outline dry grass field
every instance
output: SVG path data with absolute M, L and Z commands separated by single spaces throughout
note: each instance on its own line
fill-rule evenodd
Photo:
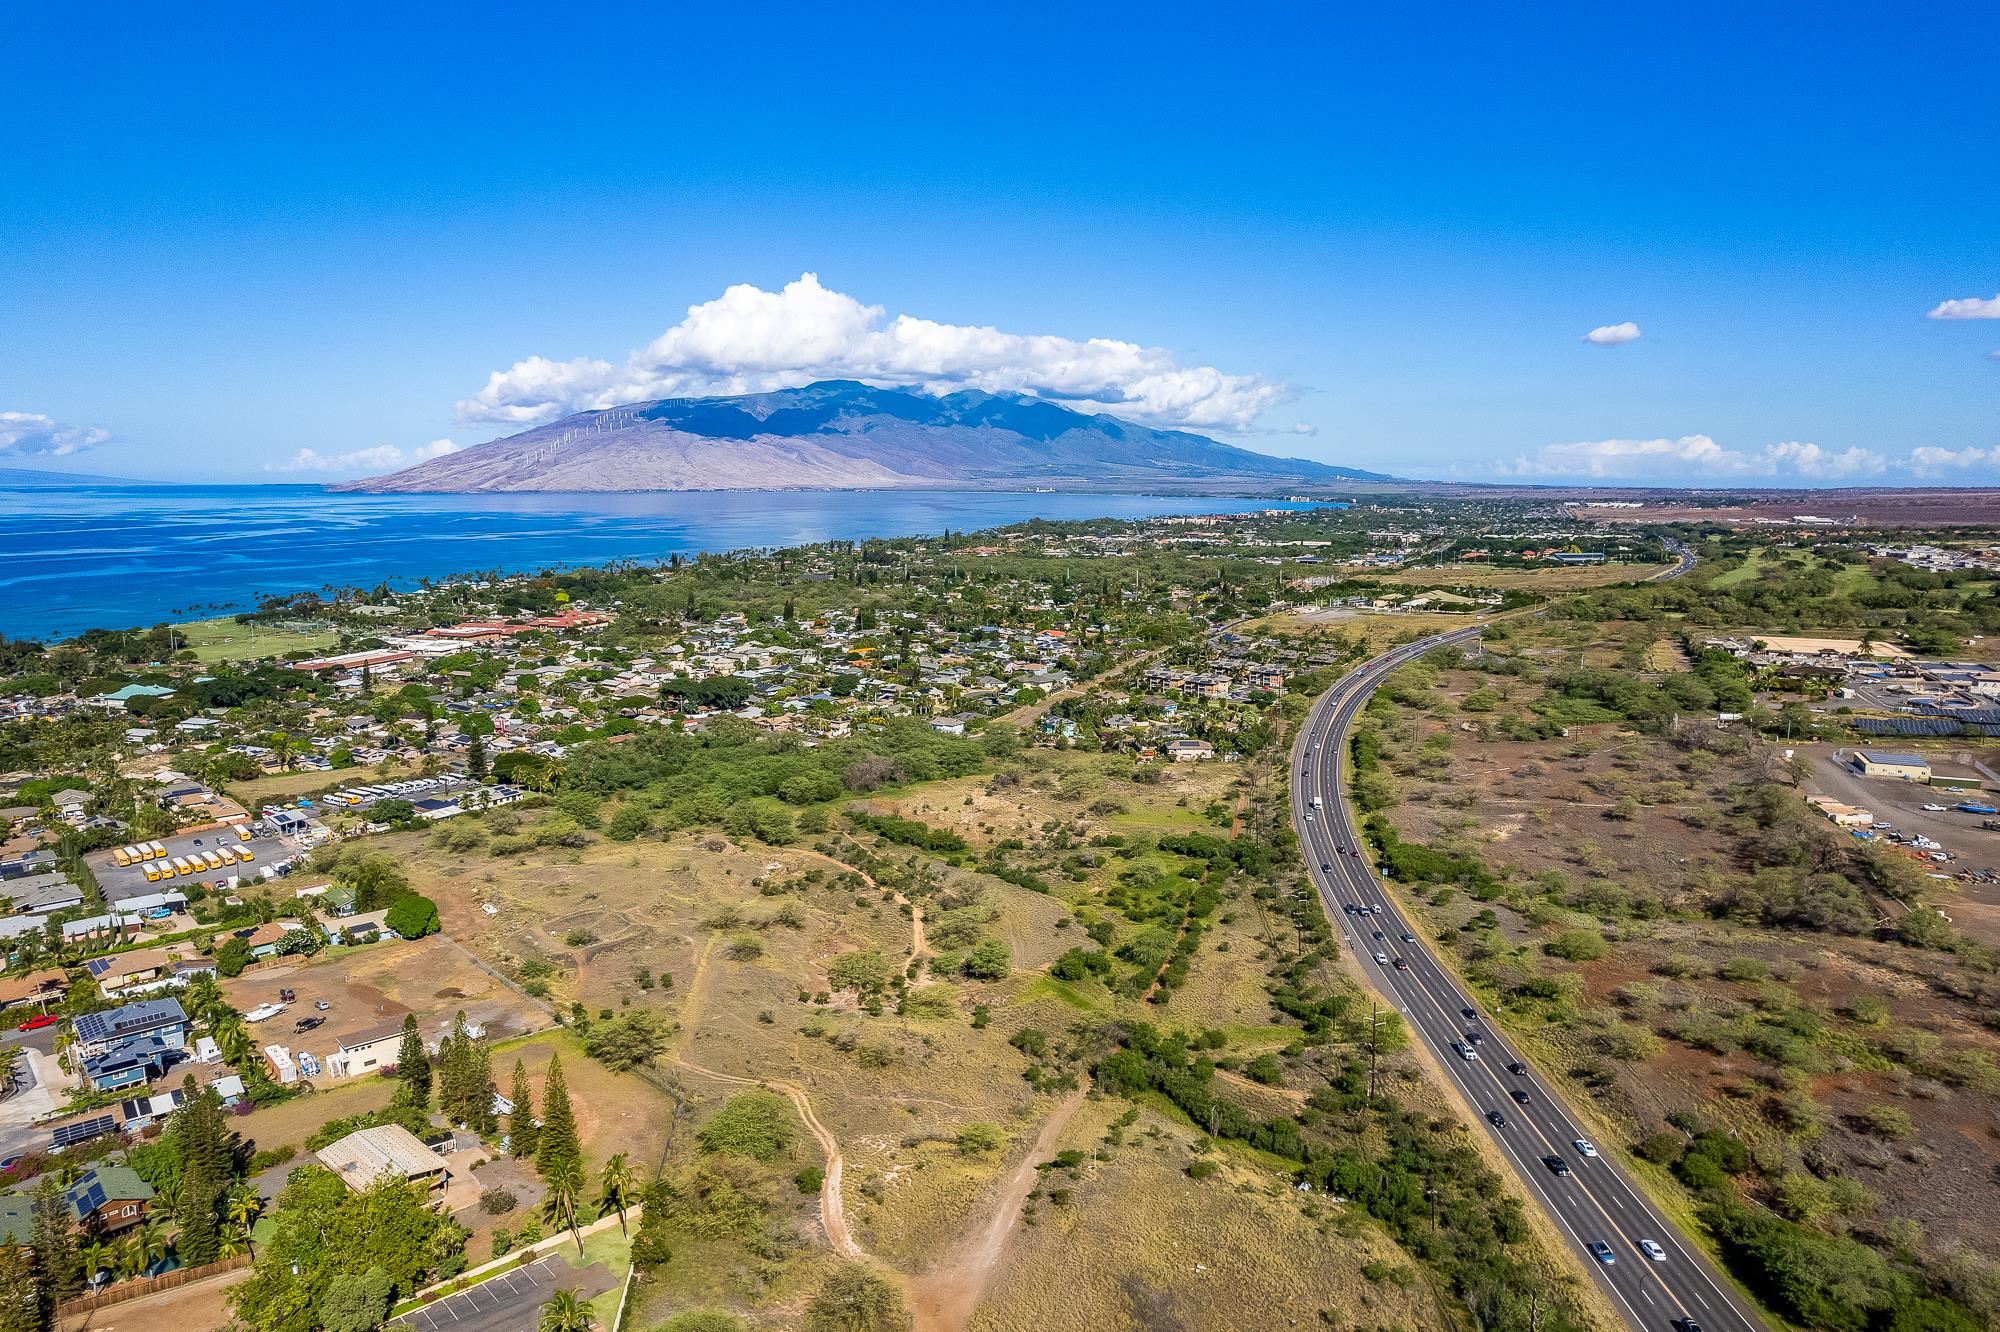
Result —
M 1408 586 L 1442 586 L 1454 588 L 1519 589 L 1551 594 L 1645 580 L 1674 566 L 1670 565 L 1611 564 L 1525 568 L 1482 567 L 1476 564 L 1455 564 L 1447 566 L 1401 569 L 1377 578 L 1386 584 Z

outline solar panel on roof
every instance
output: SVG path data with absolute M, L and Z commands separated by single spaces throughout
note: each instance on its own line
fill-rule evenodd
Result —
M 61 1148 L 77 1144 L 108 1132 L 116 1126 L 116 1117 L 105 1115 L 77 1123 L 58 1126 L 53 1131 L 52 1140 L 54 1147 Z
M 92 960 L 87 963 L 87 969 L 94 976 L 101 976 L 109 970 L 111 965 L 110 958 Z

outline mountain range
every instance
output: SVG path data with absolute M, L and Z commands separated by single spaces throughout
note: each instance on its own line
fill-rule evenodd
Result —
M 575 492 L 730 489 L 867 489 L 1019 486 L 1205 489 L 1266 488 L 1280 483 L 1391 479 L 1379 474 L 1249 451 L 1188 432 L 1156 429 L 1025 395 L 966 390 L 938 396 L 913 389 L 835 380 L 795 388 L 734 396 L 668 399 L 585 412 L 436 458 L 394 473 L 335 486 L 337 490 L 379 493 L 531 491 Z

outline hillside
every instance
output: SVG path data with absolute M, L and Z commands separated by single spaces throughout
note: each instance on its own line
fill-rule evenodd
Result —
M 914 390 L 829 381 L 795 389 L 728 397 L 662 400 L 582 413 L 384 476 L 337 487 L 362 492 L 589 491 L 815 488 L 844 489 L 1032 484 L 1063 488 L 1083 486 L 1261 486 L 1291 481 L 1382 480 L 1378 474 L 1256 453 L 1185 432 L 1154 429 L 1021 395 L 966 391 L 936 397 Z

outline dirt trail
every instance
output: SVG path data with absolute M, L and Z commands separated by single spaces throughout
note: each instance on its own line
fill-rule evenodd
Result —
M 1061 1102 L 1041 1128 L 1032 1147 L 994 1200 L 987 1226 L 967 1237 L 943 1263 L 909 1282 L 914 1332 L 962 1332 L 992 1281 L 1027 1198 L 1039 1181 L 1037 1165 L 1053 1156 L 1055 1143 L 1085 1096 L 1080 1089 Z
M 785 1093 L 792 1102 L 808 1130 L 820 1145 L 826 1160 L 824 1180 L 820 1195 L 821 1218 L 831 1246 L 844 1257 L 863 1261 L 869 1257 L 853 1238 L 846 1224 L 841 1188 L 843 1160 L 837 1139 L 818 1119 L 804 1089 L 792 1083 L 776 1079 L 740 1076 L 709 1069 L 677 1056 L 671 1062 L 697 1075 L 728 1084 L 750 1087 L 773 1087 Z
M 891 889 L 891 894 L 898 905 L 908 907 L 911 913 L 912 939 L 910 950 L 910 961 L 916 961 L 928 952 L 923 906 L 899 891 Z M 843 871 L 854 874 L 879 892 L 882 888 L 868 873 L 853 865 L 817 851 L 803 850 L 796 853 L 822 861 Z

